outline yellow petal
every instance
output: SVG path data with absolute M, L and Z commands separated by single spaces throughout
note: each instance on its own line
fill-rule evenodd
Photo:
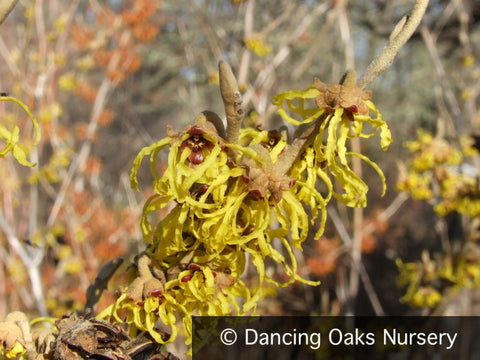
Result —
M 142 162 L 144 157 L 150 155 L 155 151 L 157 152 L 163 148 L 171 142 L 171 138 L 167 137 L 162 139 L 155 143 L 143 148 L 134 159 L 133 164 L 130 175 L 130 182 L 133 189 L 139 190 L 138 185 L 137 174 Z M 150 159 L 152 174 L 156 174 L 156 171 L 154 169 L 156 162 L 155 157 Z

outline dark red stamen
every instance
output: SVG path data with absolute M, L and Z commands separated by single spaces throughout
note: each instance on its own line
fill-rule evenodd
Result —
M 191 151 L 193 152 L 189 155 L 189 159 L 192 164 L 197 165 L 201 164 L 204 160 L 204 157 L 202 152 L 200 151 Z
M 200 135 L 204 134 L 204 130 L 199 126 L 198 125 L 194 125 L 189 129 L 188 133 L 192 135 Z
M 255 227 L 252 225 L 250 225 L 245 228 L 245 229 L 242 233 L 243 237 L 244 235 L 248 235 L 254 232 L 255 231 Z
M 164 292 L 160 289 L 155 289 L 151 291 L 150 294 L 151 296 L 156 297 L 161 296 L 163 293 Z
M 188 275 L 184 276 L 181 280 L 181 282 L 185 283 L 189 281 L 193 278 L 193 274 Z
M 258 200 L 263 199 L 263 197 L 262 193 L 258 190 L 251 190 L 249 193 L 250 198 L 254 200 Z
M 191 263 L 190 265 L 189 263 L 188 269 L 193 271 L 197 271 L 201 269 L 201 267 L 197 264 Z
M 357 113 L 358 111 L 358 107 L 356 105 L 352 105 L 348 107 L 345 109 L 354 113 Z

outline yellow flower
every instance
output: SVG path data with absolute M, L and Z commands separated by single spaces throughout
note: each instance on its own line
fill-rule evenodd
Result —
M 146 280 L 139 277 L 131 284 L 129 289 L 120 296 L 115 303 L 98 315 L 99 318 L 112 320 L 129 324 L 131 332 L 142 331 L 148 331 L 155 340 L 160 343 L 169 343 L 175 339 L 179 331 L 177 323 L 177 316 L 181 316 L 186 334 L 186 343 L 189 344 L 191 340 L 191 326 L 190 315 L 226 316 L 232 314 L 232 308 L 235 309 L 237 315 L 242 315 L 253 309 L 250 292 L 243 282 L 228 274 L 214 271 L 209 267 L 195 264 L 190 264 L 187 269 L 179 272 L 176 277 L 162 284 L 160 280 L 153 278 Z M 162 333 L 155 325 L 158 319 L 171 328 L 169 333 Z M 239 296 L 247 300 L 242 307 L 238 302 Z M 141 289 L 140 294 L 135 290 Z
M 464 57 L 462 62 L 464 67 L 470 67 L 474 65 L 476 60 L 474 56 L 472 55 L 468 55 Z
M 5 157 L 10 151 L 15 158 L 21 165 L 28 166 L 32 166 L 36 165 L 27 160 L 28 151 L 27 151 L 26 147 L 20 144 L 20 128 L 15 125 L 11 131 L 1 124 L 0 125 L 0 138 L 6 142 L 4 148 L 0 150 L 0 157 Z M 14 97 L 1 95 L 0 97 L 0 101 L 10 101 L 15 103 L 23 109 L 32 122 L 34 130 L 34 135 L 33 146 L 37 145 L 37 144 L 40 139 L 40 133 L 37 120 L 36 119 L 24 103 Z
M 145 157 L 149 157 L 155 195 L 148 198 L 143 209 L 141 228 L 148 247 L 138 262 L 136 276 L 117 302 L 100 315 L 127 322 L 133 330 L 148 330 L 158 342 L 172 341 L 178 332 L 177 319 L 182 318 L 188 344 L 191 340 L 190 315 L 222 315 L 255 313 L 257 302 L 265 295 L 263 289 L 266 281 L 282 287 L 297 280 L 314 286 L 319 283 L 300 278 L 294 250 L 301 249 L 313 226 L 318 226 L 317 239 L 325 229 L 327 203 L 334 197 L 351 206 L 365 206 L 368 185 L 350 169 L 349 160 L 355 156 L 369 163 L 379 174 L 385 189 L 385 179 L 379 167 L 365 156 L 347 149 L 348 139 L 355 137 L 369 138 L 380 132 L 382 150 L 392 142 L 389 130 L 380 113 L 369 99 L 371 94 L 352 86 L 342 85 L 327 87 L 317 81 L 316 85 L 302 91 L 289 91 L 277 96 L 274 102 L 282 116 L 295 125 L 311 124 L 310 134 L 288 143 L 280 131 L 261 131 L 254 128 L 243 129 L 229 142 L 219 116 L 208 112 L 201 113 L 193 124 L 176 133 L 169 128 L 167 137 L 141 150 L 135 159 L 131 174 L 131 186 L 138 190 L 137 173 Z M 257 276 L 250 288 L 239 279 L 245 269 L 247 256 L 256 268 Z M 283 283 L 272 278 L 267 267 L 274 262 L 283 270 Z M 158 153 L 168 147 L 168 162 L 159 174 Z M 171 328 L 169 335 L 159 333 L 154 324 L 159 319 Z M 334 192 L 333 179 L 344 189 L 343 193 Z M 318 190 L 319 180 L 324 183 L 324 194 Z M 291 117 L 288 112 L 300 115 L 300 121 Z M 309 108 L 308 101 L 315 101 L 317 107 Z M 127 314 L 122 320 L 120 309 Z M 363 131 L 366 123 L 371 131 Z M 283 107 L 286 101 L 288 110 Z
M 408 177 L 397 184 L 397 191 L 406 191 L 411 194 L 414 199 L 418 199 L 425 200 L 432 198 L 433 192 L 431 189 L 431 177 L 427 175 L 423 175 L 416 172 L 409 172 Z
M 379 167 L 367 157 L 361 154 L 348 151 L 347 141 L 353 137 L 369 138 L 380 132 L 381 148 L 385 151 L 392 141 L 390 130 L 375 105 L 369 100 L 370 94 L 349 83 L 328 86 L 317 80 L 315 85 L 301 91 L 292 90 L 275 96 L 273 103 L 278 106 L 278 113 L 288 122 L 298 126 L 312 123 L 316 121 L 318 125 L 313 131 L 315 136 L 312 142 L 313 152 L 309 152 L 309 156 L 314 156 L 314 167 L 318 167 L 319 171 L 310 171 L 310 175 L 321 178 L 326 183 L 328 188 L 332 189 L 329 175 L 334 177 L 345 191 L 342 195 L 332 191 L 333 196 L 349 206 L 366 206 L 366 194 L 368 190 L 367 184 L 351 170 L 348 159 L 355 156 L 370 164 L 377 172 L 381 178 L 383 186 L 383 194 L 386 186 L 384 174 Z M 368 124 L 374 129 L 370 132 L 364 132 L 364 124 Z M 311 105 L 311 100 L 315 100 L 315 106 Z
M 169 136 L 142 150 L 135 160 L 131 175 L 132 187 L 138 188 L 136 174 L 145 156 L 149 156 L 155 194 L 148 199 L 144 207 L 141 227 L 148 247 L 145 253 L 151 261 L 152 275 L 140 275 L 131 283 L 130 287 L 103 316 L 113 316 L 117 319 L 119 309 L 128 310 L 126 322 L 136 329 L 147 330 L 159 341 L 167 341 L 151 325 L 159 318 L 172 328 L 171 340 L 177 332 L 174 317 L 178 316 L 184 319 L 188 343 L 191 332 L 185 318 L 192 314 L 211 315 L 244 314 L 255 310 L 257 302 L 263 295 L 262 289 L 264 281 L 285 285 L 297 280 L 313 285 L 318 283 L 302 279 L 297 273 L 297 263 L 293 248 L 300 248 L 316 218 L 321 214 L 321 233 L 324 229 L 326 201 L 315 188 L 315 183 L 306 176 L 294 180 L 282 170 L 281 160 L 288 143 L 277 133 L 247 129 L 241 131 L 239 144 L 227 143 L 215 126 L 199 117 L 194 125 L 185 128 L 179 133 L 169 132 Z M 255 289 L 251 290 L 238 278 L 244 271 L 248 253 L 259 274 Z M 265 262 L 268 257 L 282 267 L 288 279 L 283 283 L 279 283 L 267 275 Z M 168 165 L 160 176 L 157 172 L 157 153 L 169 146 Z M 146 289 L 152 281 L 161 289 L 161 295 L 152 297 Z M 168 207 L 172 210 L 163 219 L 156 221 L 153 214 Z M 311 221 L 303 203 L 310 207 L 313 217 Z M 292 169 L 292 174 L 298 176 L 302 166 Z M 279 240 L 282 250 L 272 244 L 275 239 Z M 311 162 L 313 157 L 309 156 L 306 161 Z M 244 305 L 238 303 L 240 297 Z
M 460 139 L 461 151 L 465 156 L 466 157 L 473 157 L 478 155 L 479 153 L 478 149 L 474 147 L 475 143 L 475 141 L 472 137 L 468 136 L 461 136 Z
M 432 308 L 436 306 L 442 299 L 442 295 L 435 289 L 431 287 L 422 287 L 415 292 L 410 299 L 402 298 L 402 301 L 407 301 L 410 305 L 418 307 L 425 307 Z
M 25 352 L 25 348 L 20 342 L 16 342 L 12 348 L 10 350 L 6 351 L 5 350 L 5 355 L 8 359 L 12 359 L 17 357 L 17 356 L 22 354 Z
M 143 211 L 142 226 L 146 241 L 151 245 L 148 251 L 161 266 L 170 266 L 179 253 L 193 252 L 193 262 L 204 263 L 217 259 L 219 266 L 216 270 L 223 271 L 220 259 L 227 254 L 228 271 L 240 275 L 243 271 L 245 251 L 257 259 L 256 265 L 260 266 L 259 273 L 262 282 L 265 274 L 258 258 L 270 257 L 283 266 L 291 281 L 299 278 L 295 274 L 296 262 L 291 245 L 298 248 L 307 237 L 309 226 L 308 215 L 300 201 L 295 197 L 297 192 L 308 198 L 314 214 L 318 215 L 318 209 L 325 209 L 324 200 L 313 188 L 299 181 L 295 183 L 290 177 L 276 172 L 275 163 L 287 144 L 276 135 L 249 129 L 242 131 L 241 141 L 249 146 L 228 144 L 214 130 L 196 124 L 141 151 L 135 162 L 132 178 L 132 186 L 136 187 L 136 172 L 144 156 L 151 155 L 151 166 L 156 194 L 148 199 Z M 161 177 L 156 174 L 156 153 L 170 144 L 169 165 Z M 173 201 L 177 204 L 164 219 L 155 225 L 149 221 L 149 215 L 169 205 Z M 292 243 L 282 239 L 289 257 L 287 261 L 271 244 L 274 238 L 290 235 Z M 274 232 L 267 232 L 276 220 L 282 226 Z M 235 262 L 230 262 L 231 258 L 236 258 Z

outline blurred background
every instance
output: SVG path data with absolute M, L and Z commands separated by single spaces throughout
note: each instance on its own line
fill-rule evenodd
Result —
M 10 155 L 0 161 L 0 319 L 13 310 L 22 310 L 32 315 L 62 316 L 67 311 L 84 308 L 86 290 L 104 263 L 122 255 L 129 262 L 143 247 L 139 225 L 143 202 L 152 191 L 148 166 L 144 166 L 140 175 L 141 193 L 131 191 L 128 177 L 133 159 L 141 148 L 165 136 L 167 124 L 178 130 L 191 123 L 197 114 L 208 108 L 224 116 L 218 85 L 217 61 L 223 59 L 231 65 L 244 95 L 248 125 L 264 129 L 278 128 L 282 123 L 271 102 L 275 94 L 292 89 L 303 89 L 311 85 L 316 77 L 326 83 L 337 83 L 346 69 L 355 68 L 360 75 L 388 41 L 389 35 L 401 18 L 411 12 L 413 0 L 334 1 L 212 0 L 73 0 L 21 0 L 0 28 L 0 91 L 25 101 L 41 123 L 42 142 L 32 150 L 30 160 L 38 164 L 30 169 L 18 165 Z M 375 103 L 392 129 L 394 142 L 387 152 L 380 151 L 378 136 L 357 145 L 384 170 L 389 190 L 381 197 L 381 181 L 369 165 L 360 170 L 370 187 L 368 207 L 357 210 L 330 203 L 327 230 L 322 238 L 306 241 L 303 252 L 297 252 L 302 276 L 323 282 L 318 288 L 299 284 L 271 291 L 259 307 L 261 315 L 320 314 L 466 314 L 480 311 L 480 251 L 477 234 L 480 196 L 478 181 L 454 192 L 453 198 L 471 201 L 476 211 L 467 212 L 454 208 L 441 214 L 434 206 L 445 199 L 439 168 L 453 166 L 448 160 L 438 160 L 438 155 L 458 151 L 464 155 L 455 166 L 468 165 L 474 179 L 478 179 L 478 161 L 475 149 L 479 142 L 480 46 L 480 2 L 476 0 L 431 0 L 421 27 L 400 52 L 392 67 L 369 85 Z M 413 153 L 403 145 L 407 141 L 418 141 L 417 149 L 435 150 L 436 168 L 428 168 L 430 196 L 418 196 L 397 184 L 411 174 Z M 0 115 L 3 125 L 23 124 L 23 143 L 27 148 L 31 139 L 28 120 L 16 106 L 1 102 Z M 125 266 L 113 278 L 99 305 L 99 310 L 114 301 L 116 287 L 126 285 Z M 431 140 L 416 136 L 420 127 L 433 135 Z

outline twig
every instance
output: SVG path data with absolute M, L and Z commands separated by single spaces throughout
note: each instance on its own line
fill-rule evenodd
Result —
M 351 37 L 351 33 L 349 24 L 348 20 L 348 16 L 346 8 L 346 2 L 343 0 L 336 6 L 337 12 L 338 21 L 341 37 L 344 45 L 345 63 L 347 69 L 355 69 L 355 60 L 353 48 L 354 49 Z
M 341 1 L 337 7 L 337 13 L 339 28 L 344 46 L 345 62 L 347 71 L 342 81 L 342 85 L 352 87 L 356 86 L 357 80 L 357 73 L 353 70 L 355 67 L 355 60 L 353 52 L 354 47 L 351 36 L 350 26 L 348 20 L 347 10 L 345 1 Z M 345 305 L 345 313 L 350 315 L 355 315 L 355 306 L 360 284 L 360 279 L 362 276 L 367 292 L 374 291 L 369 279 L 362 271 L 358 271 L 358 266 L 351 266 L 347 284 L 348 288 L 348 299 Z M 363 234 L 364 216 L 364 212 L 363 208 L 357 207 L 353 211 L 353 231 L 352 240 L 350 248 L 350 254 L 353 264 L 362 264 L 362 254 L 361 249 Z M 352 170 L 361 178 L 362 176 L 362 161 L 357 157 L 353 157 L 352 162 Z M 359 138 L 356 137 L 351 140 L 352 152 L 361 153 L 361 146 Z
M 431 32 L 425 27 L 421 27 L 421 34 L 423 39 L 431 58 L 437 75 L 438 83 L 440 87 L 443 91 L 447 102 L 453 114 L 451 118 L 454 124 L 455 128 L 454 130 L 458 131 L 463 128 L 463 115 L 460 106 L 455 97 L 454 93 L 450 84 L 436 47 L 434 39 Z
M 358 86 L 362 89 L 372 82 L 378 75 L 390 67 L 395 57 L 403 46 L 410 38 L 420 23 L 429 2 L 429 0 L 417 0 L 411 14 L 408 18 L 403 18 L 397 25 L 392 33 L 389 42 L 379 55 L 371 62 L 366 71 L 359 81 Z
M 27 270 L 32 289 L 32 294 L 35 300 L 35 304 L 40 315 L 43 316 L 47 316 L 48 312 L 46 307 L 41 278 L 39 266 L 42 258 L 43 258 L 43 249 L 34 249 L 31 253 L 27 252 L 27 249 L 23 246 L 11 227 L 8 223 L 3 214 L 0 214 L 0 227 L 6 235 L 9 244 L 17 254 Z
M 227 141 L 234 144 L 238 143 L 240 126 L 244 116 L 244 111 L 242 107 L 242 97 L 238 87 L 236 79 L 229 65 L 225 61 L 220 61 L 219 64 L 220 90 L 224 104 L 227 123 Z
M 386 209 L 381 212 L 378 216 L 379 220 L 386 221 L 396 213 L 405 202 L 405 201 L 409 199 L 409 195 L 405 192 L 400 192 L 395 198 Z M 366 225 L 363 230 L 365 234 L 369 234 L 375 231 L 375 224 L 371 223 Z
M 0 23 L 1 25 L 10 12 L 11 12 L 18 1 L 19 0 L 4 0 L 0 1 Z
M 98 126 L 98 120 L 106 105 L 108 95 L 112 89 L 116 84 L 111 82 L 106 75 L 99 87 L 93 106 L 87 131 L 86 138 L 81 147 L 77 155 L 72 162 L 68 170 L 67 174 L 62 183 L 47 221 L 47 228 L 50 228 L 54 224 L 62 205 L 69 186 L 74 176 L 78 170 L 82 168 L 90 153 L 92 145 L 92 140 Z M 111 69 L 117 67 L 120 60 L 120 55 L 118 55 L 112 57 L 107 67 L 107 72 Z M 119 47 L 128 42 L 130 36 L 128 32 L 124 32 L 120 38 Z
M 287 174 L 290 169 L 294 164 L 296 160 L 303 152 L 306 148 L 312 144 L 314 140 L 318 133 L 321 124 L 325 118 L 323 115 L 319 118 L 304 131 L 301 135 L 296 138 L 293 142 L 287 149 L 287 150 L 280 154 L 278 161 L 275 163 L 274 167 L 276 172 L 283 175 Z
M 356 260 L 352 258 L 353 266 L 359 274 L 366 291 L 368 297 L 375 312 L 376 316 L 382 316 L 385 314 L 378 297 L 372 284 L 369 276 L 361 259 Z M 345 228 L 342 222 L 335 209 L 331 205 L 328 209 L 328 213 L 333 222 L 338 234 L 345 244 L 350 247 L 353 245 L 353 241 L 351 237 Z M 349 293 L 349 298 L 351 295 Z
M 238 68 L 238 81 L 240 85 L 244 86 L 247 82 L 248 71 L 250 67 L 251 54 L 250 50 L 244 47 L 242 53 L 240 57 L 240 62 Z M 244 38 L 248 38 L 252 34 L 253 30 L 253 21 L 255 4 L 255 0 L 251 0 L 247 2 L 245 12 L 243 30 L 244 28 Z
M 93 107 L 91 121 L 87 130 L 87 139 L 83 144 L 78 154 L 72 162 L 66 176 L 63 181 L 47 221 L 47 228 L 50 228 L 54 224 L 62 205 L 68 190 L 68 188 L 76 172 L 83 164 L 89 155 L 91 148 L 91 140 L 97 127 L 98 121 L 101 111 L 105 107 L 106 98 L 112 86 L 112 84 L 106 77 L 99 88 Z
M 254 96 L 255 90 L 262 86 L 280 64 L 288 58 L 291 53 L 291 44 L 296 42 L 301 35 L 304 34 L 310 24 L 319 16 L 327 12 L 330 7 L 329 2 L 322 2 L 314 9 L 301 19 L 302 20 L 287 39 L 286 38 L 284 44 L 278 51 L 271 61 L 265 64 L 265 68 L 258 74 L 254 84 L 244 93 L 244 102 L 248 104 Z
M 21 73 L 17 65 L 12 59 L 13 58 L 11 53 L 4 41 L 2 37 L 0 35 L 0 55 L 4 61 L 14 78 L 20 78 L 21 74 Z
M 107 289 L 108 283 L 114 274 L 123 263 L 123 258 L 119 257 L 110 261 L 101 268 L 97 275 L 93 284 L 88 287 L 86 296 L 87 300 L 84 310 L 85 317 L 88 318 L 94 315 L 94 307 L 98 302 L 104 290 Z

